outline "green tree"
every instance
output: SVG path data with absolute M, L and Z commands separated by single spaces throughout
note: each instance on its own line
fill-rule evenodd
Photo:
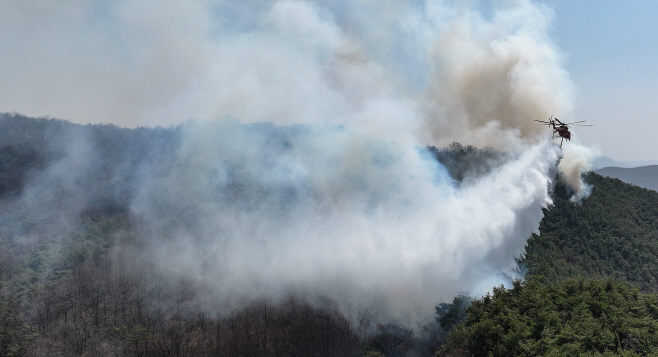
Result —
M 452 304 L 441 303 L 435 307 L 437 316 L 436 320 L 444 331 L 450 331 L 458 323 L 462 321 L 466 318 L 466 309 L 470 304 L 470 297 L 459 295 L 454 298 Z
M 439 356 L 449 356 L 461 353 L 471 356 L 548 356 L 621 354 L 631 356 L 655 355 L 658 351 L 658 295 L 642 293 L 630 284 L 609 279 L 603 280 L 572 279 L 553 284 L 542 284 L 533 279 L 527 282 L 515 281 L 510 289 L 502 287 L 495 288 L 493 293 L 475 301 L 466 309 L 467 317 L 465 321 L 457 325 L 437 354 Z
M 658 292 L 658 192 L 626 184 L 617 179 L 608 178 L 589 172 L 585 181 L 592 186 L 591 196 L 577 204 L 569 201 L 570 194 L 566 186 L 558 179 L 553 196 L 554 206 L 544 212 L 545 216 L 539 227 L 540 235 L 534 235 L 528 240 L 527 255 L 519 262 L 527 274 L 544 282 L 554 282 L 571 278 L 602 278 L 611 277 L 629 282 L 640 287 L 644 292 Z

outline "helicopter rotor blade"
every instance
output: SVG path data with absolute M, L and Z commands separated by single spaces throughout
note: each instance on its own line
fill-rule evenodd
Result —
M 587 120 L 582 120 L 580 121 L 573 122 L 569 123 L 565 123 L 565 125 L 570 125 L 584 122 Z
M 560 124 L 564 125 L 563 121 L 562 123 L 558 118 L 552 118 Z

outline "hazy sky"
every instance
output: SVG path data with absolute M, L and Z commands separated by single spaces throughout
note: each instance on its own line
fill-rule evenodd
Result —
M 565 66 L 577 88 L 576 95 L 575 120 L 584 120 L 596 126 L 575 129 L 575 135 L 588 145 L 599 145 L 603 155 L 618 160 L 658 160 L 658 102 L 656 98 L 658 91 L 658 1 L 593 1 L 547 0 L 547 4 L 555 10 L 553 37 L 556 44 L 567 56 Z
M 192 107 L 199 110 L 191 115 L 196 118 L 215 112 L 222 102 L 207 99 L 220 94 L 207 78 L 216 76 L 215 83 L 226 79 L 217 59 L 226 57 L 210 40 L 218 28 L 216 24 L 228 19 L 245 19 L 244 23 L 234 22 L 231 28 L 221 28 L 220 31 L 240 31 L 264 9 L 267 2 L 252 1 L 248 5 L 224 5 L 222 12 L 209 17 L 202 2 L 168 2 L 164 7 L 152 2 L 73 0 L 54 3 L 33 0 L 19 1 L 0 2 L 0 111 L 21 113 L 32 116 L 50 116 L 80 122 L 113 122 L 119 125 L 169 125 L 175 120 L 185 121 Z M 617 160 L 658 160 L 658 102 L 651 99 L 658 91 L 658 70 L 655 65 L 658 52 L 658 1 L 593 1 L 543 0 L 547 6 L 555 10 L 548 34 L 564 57 L 564 66 L 576 88 L 573 92 L 573 117 L 563 116 L 570 109 L 556 107 L 551 113 L 567 121 L 585 120 L 595 127 L 574 128 L 574 140 L 590 146 L 598 146 L 603 154 Z M 380 27 L 385 34 L 388 25 L 380 20 L 400 15 L 399 6 L 391 6 L 377 16 L 366 17 L 354 31 Z M 305 109 L 309 101 L 303 98 L 318 90 L 290 81 L 290 88 L 299 88 L 299 94 L 281 90 L 272 97 L 272 105 L 283 102 L 276 95 L 299 96 L 293 107 Z M 264 49 L 260 57 L 274 79 L 286 76 L 277 62 L 286 63 L 290 58 L 278 56 L 272 58 Z M 254 50 L 225 40 L 220 47 L 248 53 Z M 354 5 L 337 5 L 340 1 L 329 1 L 337 11 L 365 11 Z M 379 63 L 365 71 L 354 73 L 354 78 L 375 77 Z M 399 41 L 400 52 L 418 50 L 410 41 Z M 407 71 L 423 67 L 412 63 Z M 537 20 L 539 30 L 546 25 Z M 384 115 L 392 111 L 378 108 Z M 381 90 L 395 92 L 395 88 Z

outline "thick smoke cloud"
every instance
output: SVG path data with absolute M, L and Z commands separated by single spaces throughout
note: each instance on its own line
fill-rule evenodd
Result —
M 3 2 L 0 6 L 2 68 L 0 80 L 11 85 L 0 87 L 0 109 L 34 115 L 49 115 L 81 122 L 103 122 L 132 127 L 178 123 L 189 118 L 215 119 L 230 116 L 244 122 L 271 122 L 281 125 L 301 123 L 337 124 L 384 139 L 417 144 L 443 146 L 455 142 L 506 149 L 535 139 L 547 129 L 532 121 L 554 115 L 567 119 L 573 115 L 573 87 L 562 65 L 563 57 L 548 36 L 553 16 L 551 9 L 527 0 L 496 5 L 414 1 L 406 2 L 287 1 L 265 2 L 256 0 L 237 3 L 230 1 L 192 1 L 181 3 L 118 1 L 69 1 L 53 6 L 41 1 Z
M 543 130 L 531 120 L 571 114 L 573 91 L 567 74 L 561 67 L 562 57 L 548 37 L 551 10 L 524 0 L 490 11 L 489 17 L 470 7 L 431 2 L 322 2 L 290 1 L 260 2 L 202 1 L 163 5 L 158 2 L 115 1 L 111 2 L 67 2 L 53 6 L 35 1 L 2 3 L 4 81 L 17 85 L 2 89 L 0 107 L 33 115 L 51 115 L 80 122 L 104 122 L 127 126 L 172 124 L 191 118 L 217 119 L 228 115 L 245 122 L 268 121 L 283 125 L 294 123 L 329 123 L 347 125 L 360 131 L 396 139 L 412 135 L 425 144 L 441 144 L 458 141 L 468 144 L 505 146 L 509 138 L 503 134 L 507 128 L 529 138 Z
M 251 126 L 230 122 L 193 124 L 184 129 L 182 146 L 172 167 L 166 172 L 145 181 L 132 209 L 152 237 L 150 249 L 163 266 L 173 267 L 201 281 L 224 306 L 260 297 L 282 299 L 292 292 L 314 300 L 327 298 L 344 308 L 376 296 L 384 296 L 391 309 L 402 318 L 413 316 L 419 306 L 426 315 L 438 299 L 445 300 L 465 291 L 477 293 L 483 280 L 491 281 L 498 272 L 514 272 L 515 258 L 523 254 L 526 240 L 536 229 L 544 208 L 551 202 L 547 193 L 560 151 L 547 141 L 531 146 L 480 180 L 458 187 L 444 169 L 425 150 L 369 137 L 336 127 L 316 126 L 276 127 L 266 124 Z
M 571 201 L 578 203 L 589 196 L 592 190 L 591 186 L 582 181 L 581 177 L 582 173 L 592 170 L 592 161 L 601 154 L 597 148 L 586 147 L 576 142 L 564 146 L 563 151 L 564 156 L 558 165 L 559 173 L 572 192 Z
M 512 6 L 495 10 L 489 19 L 485 19 L 480 13 L 464 9 L 438 35 L 438 41 L 433 51 L 435 64 L 433 73 L 432 92 L 433 97 L 445 113 L 446 123 L 442 125 L 450 127 L 458 123 L 457 129 L 465 133 L 464 141 L 480 145 L 484 143 L 500 147 L 510 138 L 500 135 L 501 130 L 511 130 L 523 138 L 531 139 L 545 130 L 531 119 L 545 118 L 553 114 L 572 114 L 572 87 L 567 72 L 561 67 L 562 57 L 547 37 L 552 13 L 544 7 L 521 1 Z M 441 138 L 442 130 L 434 135 Z
M 196 276 L 209 290 L 205 300 L 231 304 L 250 299 L 282 297 L 292 292 L 314 298 L 329 298 L 344 306 L 376 295 L 408 316 L 419 306 L 430 313 L 432 304 L 489 283 L 498 271 L 512 271 L 529 235 L 537 228 L 561 151 L 547 139 L 548 130 L 532 120 L 573 114 L 573 88 L 562 66 L 562 56 L 548 37 L 552 15 L 550 9 L 527 0 L 490 8 L 431 1 L 203 1 L 174 3 L 121 1 L 69 1 L 54 6 L 38 1 L 0 3 L 2 82 L 17 84 L 0 88 L 0 108 L 35 115 L 47 114 L 83 122 L 97 121 L 125 126 L 168 125 L 190 118 L 210 120 L 185 125 L 174 162 L 152 171 L 142 168 L 135 176 L 131 208 L 151 243 L 148 251 L 165 272 Z M 444 146 L 454 141 L 507 151 L 510 159 L 487 174 L 457 187 L 442 167 L 426 156 L 424 145 Z M 587 166 L 586 153 L 564 153 L 570 164 L 559 167 L 580 198 L 583 191 L 579 173 Z M 50 170 L 71 171 L 76 167 L 63 161 Z

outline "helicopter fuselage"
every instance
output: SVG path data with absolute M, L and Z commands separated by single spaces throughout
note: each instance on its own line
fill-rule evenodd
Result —
M 559 136 L 568 140 L 570 140 L 571 133 L 570 132 L 566 126 L 562 125 L 559 126 L 555 124 L 553 124 L 554 134 L 557 133 Z

